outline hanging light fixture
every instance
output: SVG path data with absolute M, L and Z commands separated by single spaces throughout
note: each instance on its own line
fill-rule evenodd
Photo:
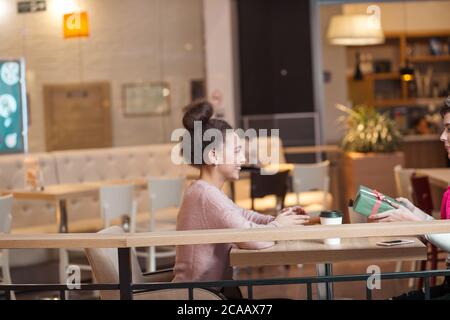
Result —
M 385 40 L 383 31 L 381 27 L 381 23 L 371 15 L 340 15 L 332 17 L 328 30 L 327 36 L 331 44 L 335 45 L 352 46 L 375 45 L 384 43 Z
M 334 45 L 349 46 L 354 46 L 375 45 L 384 43 L 385 39 L 381 24 L 380 13 L 380 9 L 377 5 L 372 5 L 367 8 L 367 14 L 365 15 L 360 14 L 350 15 L 341 15 L 333 16 L 330 22 L 327 34 L 330 43 Z M 360 52 L 356 50 L 354 80 L 362 80 L 363 76 L 360 67 Z
M 413 67 L 410 66 L 407 59 L 406 58 L 406 62 L 405 66 L 400 69 L 400 75 L 402 80 L 406 82 L 414 80 L 414 75 L 415 71 Z
M 414 80 L 414 75 L 415 71 L 413 67 L 409 64 L 409 61 L 406 57 L 405 61 L 405 65 L 404 66 L 400 68 L 400 72 L 401 80 L 407 82 Z M 407 21 L 406 8 L 406 4 L 404 0 L 403 3 L 403 19 L 404 31 L 406 34 L 407 30 Z

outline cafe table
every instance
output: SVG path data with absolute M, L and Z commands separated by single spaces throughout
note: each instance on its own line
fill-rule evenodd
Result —
M 401 237 L 401 239 L 412 240 L 414 243 L 388 247 L 377 245 L 377 242 L 398 239 L 391 237 L 370 237 L 368 238 L 347 238 L 341 239 L 341 244 L 337 245 L 325 245 L 322 240 L 280 241 L 273 246 L 269 248 L 257 250 L 249 250 L 234 248 L 230 251 L 230 265 L 237 267 L 257 267 L 286 265 L 309 264 L 316 264 L 317 276 L 333 276 L 332 269 L 333 263 L 342 262 L 365 261 L 381 262 L 390 261 L 415 261 L 427 259 L 427 248 L 420 239 L 413 237 Z M 318 293 L 319 299 L 325 299 L 329 300 L 333 299 L 333 287 L 331 282 L 326 285 L 318 285 Z
M 30 190 L 22 189 L 4 190 L 0 191 L 0 195 L 12 194 L 14 198 L 20 200 L 43 201 L 54 203 L 56 210 L 55 214 L 58 227 L 58 232 L 63 233 L 69 232 L 68 227 L 67 200 L 88 196 L 93 196 L 97 195 L 102 185 L 127 184 L 132 184 L 138 188 L 145 188 L 148 180 L 144 178 L 137 178 L 135 179 L 121 179 L 70 184 L 58 184 L 46 186 L 39 190 Z

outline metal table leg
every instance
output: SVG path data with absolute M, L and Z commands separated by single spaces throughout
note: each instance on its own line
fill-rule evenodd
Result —
M 120 298 L 122 300 L 133 300 L 132 286 L 131 288 L 132 282 L 132 277 L 131 262 L 130 258 L 131 250 L 130 248 L 118 248 L 118 256 L 119 276 Z
M 333 284 L 330 282 L 326 284 L 324 283 L 317 284 L 318 292 L 318 299 L 321 300 L 333 300 L 334 296 L 333 291 Z M 324 264 L 318 264 L 316 265 L 317 275 L 320 276 L 332 276 L 333 272 L 332 271 L 332 265 L 331 263 L 328 263 Z
M 68 233 L 68 221 L 67 208 L 67 204 L 65 199 L 59 199 L 55 204 L 56 214 L 56 218 L 58 226 L 58 233 Z M 59 250 L 59 274 L 60 282 L 66 282 L 66 269 L 69 264 L 68 252 L 65 249 L 61 248 Z M 64 291 L 64 297 L 67 301 L 69 298 L 69 291 Z
M 66 199 L 60 199 L 56 204 L 56 214 L 59 231 L 61 233 L 67 233 L 69 232 L 68 227 L 68 221 L 67 206 Z

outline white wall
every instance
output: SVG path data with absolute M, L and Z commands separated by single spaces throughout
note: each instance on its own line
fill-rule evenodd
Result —
M 206 64 L 207 89 L 209 98 L 213 98 L 213 93 L 218 92 L 223 100 L 216 106 L 216 110 L 219 114 L 223 114 L 224 119 L 228 121 L 233 127 L 235 124 L 237 103 L 238 99 L 236 65 L 237 64 L 235 52 L 236 49 L 235 44 L 234 25 L 235 21 L 233 16 L 234 12 L 233 2 L 230 0 L 203 0 L 204 14 L 204 21 Z
M 47 0 L 47 11 L 39 13 L 16 14 L 16 0 L 0 0 L 0 57 L 25 57 L 27 65 L 27 78 L 31 109 L 31 125 L 29 133 L 29 145 L 32 152 L 45 150 L 45 141 L 42 88 L 44 84 L 76 83 L 82 81 L 110 81 L 112 88 L 112 102 L 113 144 L 117 146 L 155 143 L 169 141 L 172 128 L 181 126 L 181 108 L 190 101 L 190 79 L 204 79 L 203 9 L 201 0 L 79 0 L 80 7 L 88 12 L 90 27 L 90 38 L 63 40 L 61 4 L 71 0 Z M 169 117 L 143 117 L 125 118 L 122 113 L 122 85 L 127 82 L 167 81 L 170 85 L 172 112 Z
M 337 110 L 336 105 L 338 103 L 346 105 L 347 101 L 346 62 L 346 47 L 330 45 L 326 36 L 328 24 L 331 17 L 342 13 L 341 5 L 327 5 L 321 7 L 320 14 L 321 33 L 322 53 L 322 60 L 323 70 L 331 73 L 331 81 L 323 84 L 324 96 L 324 112 L 322 113 L 323 139 L 325 144 L 337 143 L 341 139 L 343 132 L 343 128 L 338 124 L 338 119 L 342 112 Z

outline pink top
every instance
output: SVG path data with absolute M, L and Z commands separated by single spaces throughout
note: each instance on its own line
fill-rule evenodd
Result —
M 277 226 L 274 217 L 247 210 L 239 207 L 218 188 L 202 180 L 197 180 L 190 185 L 185 192 L 182 204 L 177 219 L 177 230 L 221 229 L 230 228 L 246 228 L 273 227 Z M 177 246 L 174 272 L 175 276 L 173 280 L 175 282 L 227 280 L 232 279 L 232 269 L 229 264 L 229 252 L 234 244 L 206 244 Z M 272 246 L 274 242 L 245 242 L 236 244 L 239 248 L 252 249 L 260 249 Z
M 450 186 L 449 186 L 443 196 L 441 204 L 441 219 L 450 219 Z

